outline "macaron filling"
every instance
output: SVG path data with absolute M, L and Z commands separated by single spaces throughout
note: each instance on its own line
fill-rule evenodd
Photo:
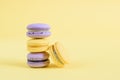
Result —
M 48 59 L 44 60 L 32 60 L 28 59 L 28 62 L 43 62 L 48 61 Z

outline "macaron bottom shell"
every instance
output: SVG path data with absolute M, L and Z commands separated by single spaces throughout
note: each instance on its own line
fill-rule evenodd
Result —
M 28 66 L 32 67 L 33 68 L 42 68 L 46 67 L 50 64 L 50 60 L 48 58 L 48 60 L 41 62 L 31 62 L 29 61 L 27 62 Z
M 51 32 L 47 31 L 42 31 L 38 32 L 40 31 L 36 32 L 35 31 L 33 32 L 34 31 L 29 31 L 25 34 L 29 37 L 34 38 L 45 38 L 50 36 L 51 34 Z
M 47 51 L 47 50 L 49 46 L 48 45 L 44 46 L 32 47 L 30 46 L 29 48 L 29 45 L 27 50 L 30 52 L 43 52 Z

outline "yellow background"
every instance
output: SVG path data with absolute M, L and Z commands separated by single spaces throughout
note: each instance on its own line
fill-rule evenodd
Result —
M 0 0 L 0 80 L 120 80 L 120 1 L 114 0 Z M 40 69 L 29 68 L 26 64 L 26 56 L 28 52 L 26 49 L 26 42 L 28 39 L 26 36 L 26 26 L 32 23 L 45 23 L 50 24 L 51 28 L 52 35 L 49 39 L 52 41 L 60 41 L 68 52 L 69 61 L 69 65 L 65 66 L 65 68 L 56 68 L 53 66 L 51 66 L 47 68 L 38 68 Z

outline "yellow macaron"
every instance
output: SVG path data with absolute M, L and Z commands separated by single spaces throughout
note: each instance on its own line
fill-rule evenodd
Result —
M 46 39 L 31 39 L 27 41 L 27 48 L 29 52 L 42 52 L 47 50 L 49 46 L 49 41 Z
M 63 67 L 66 63 L 67 65 L 67 61 L 63 58 L 63 55 L 65 55 L 64 49 L 63 48 L 59 42 L 57 42 L 55 43 L 49 47 L 48 51 L 50 54 L 51 58 L 55 64 L 56 66 L 61 67 Z

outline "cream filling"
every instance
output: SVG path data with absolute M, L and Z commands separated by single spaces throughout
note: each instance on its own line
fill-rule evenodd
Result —
M 46 46 L 50 46 L 47 44 L 29 44 L 26 46 L 33 47 L 39 47 Z

